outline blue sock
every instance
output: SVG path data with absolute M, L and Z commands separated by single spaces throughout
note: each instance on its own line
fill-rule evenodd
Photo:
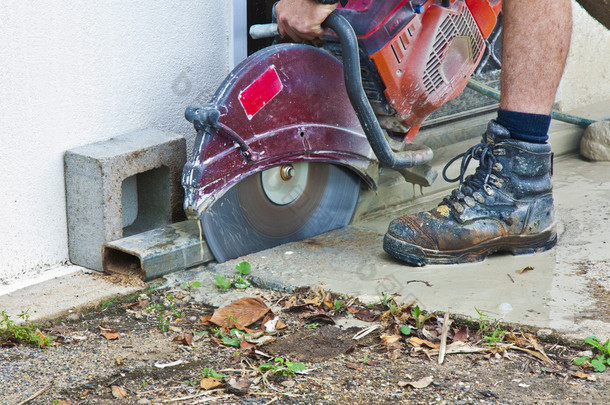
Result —
M 548 139 L 548 132 L 551 120 L 551 115 L 532 114 L 528 113 L 517 112 L 499 109 L 497 114 L 497 118 L 496 122 L 506 128 L 511 134 L 511 138 L 516 140 L 533 143 L 545 143 Z

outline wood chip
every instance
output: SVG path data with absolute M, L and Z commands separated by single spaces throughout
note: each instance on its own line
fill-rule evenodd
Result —
M 527 271 L 533 271 L 534 269 L 535 268 L 531 266 L 527 266 L 521 269 L 516 271 L 516 273 L 521 275 L 522 274 Z
M 164 364 L 162 363 L 155 363 L 154 365 L 155 367 L 163 369 L 164 368 L 174 367 L 179 365 L 183 363 L 183 360 L 178 360 L 173 362 Z
M 428 376 L 421 379 L 413 382 L 409 381 L 410 382 L 401 381 L 397 384 L 401 387 L 411 386 L 412 387 L 418 389 L 425 388 L 429 386 L 433 381 L 433 377 L 432 376 Z
M 121 387 L 116 385 L 112 385 L 111 388 L 113 397 L 117 398 L 118 399 L 122 399 L 126 398 L 127 394 L 125 390 Z

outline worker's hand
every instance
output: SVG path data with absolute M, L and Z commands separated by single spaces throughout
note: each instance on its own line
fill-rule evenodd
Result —
M 283 37 L 288 36 L 295 41 L 300 42 L 313 39 L 324 34 L 325 30 L 320 25 L 336 7 L 336 4 L 321 4 L 314 0 L 281 0 L 276 6 L 276 13 L 279 32 Z

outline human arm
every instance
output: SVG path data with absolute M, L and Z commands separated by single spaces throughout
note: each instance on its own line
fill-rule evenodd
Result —
M 298 42 L 305 40 L 310 40 L 323 35 L 325 31 L 320 25 L 336 7 L 339 0 L 280 0 L 276 6 L 276 12 L 279 32 L 283 37 L 287 36 Z

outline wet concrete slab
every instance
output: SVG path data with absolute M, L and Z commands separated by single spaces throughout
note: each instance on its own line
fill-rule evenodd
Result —
M 453 265 L 413 267 L 398 262 L 382 250 L 382 240 L 389 221 L 396 216 L 436 206 L 443 194 L 428 196 L 425 201 L 363 217 L 357 224 L 310 239 L 285 245 L 222 264 L 209 265 L 198 270 L 232 274 L 236 263 L 247 259 L 253 266 L 252 276 L 260 286 L 290 290 L 297 287 L 321 285 L 335 292 L 352 296 L 363 296 L 372 300 L 383 294 L 399 294 L 396 301 L 406 303 L 416 300 L 425 310 L 442 311 L 476 317 L 478 310 L 503 321 L 553 330 L 574 338 L 596 335 L 602 337 L 610 336 L 610 162 L 587 162 L 572 154 L 555 160 L 554 192 L 559 220 L 559 240 L 557 246 L 550 251 L 534 255 L 513 256 L 509 254 L 497 254 L 480 263 Z M 533 269 L 518 272 L 527 267 Z

